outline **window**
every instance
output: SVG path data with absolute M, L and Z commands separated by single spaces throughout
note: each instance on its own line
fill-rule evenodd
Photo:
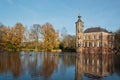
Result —
M 85 42 L 85 47 L 87 47 L 87 42 Z
M 88 40 L 90 40 L 90 35 L 88 35 Z
M 89 47 L 89 42 L 87 42 L 87 47 Z
M 89 46 L 90 48 L 90 44 L 91 44 L 89 41 Z
M 85 47 L 85 42 L 83 42 L 83 47 Z
M 86 47 L 87 47 L 87 42 L 83 42 L 83 46 Z
M 111 40 L 113 40 L 113 36 L 111 36 Z
M 96 37 L 95 34 L 94 36 L 93 34 L 93 41 Z
M 112 40 L 114 40 L 114 36 L 112 36 Z
M 107 47 L 107 42 L 104 42 L 104 46 L 102 47 Z
M 92 42 L 93 44 L 93 48 L 95 44 L 94 43 L 94 42 Z
M 112 48 L 112 42 L 109 43 L 109 48 Z
M 100 63 L 98 59 L 97 61 L 97 65 L 98 67 Z
M 93 47 L 97 46 L 96 45 L 96 42 L 93 42 Z
M 111 36 L 109 36 L 109 40 L 111 40 Z
M 85 36 L 83 38 L 85 41 Z
M 79 29 L 78 32 L 79 33 L 80 33 Z
M 81 47 L 81 43 L 78 43 L 78 47 Z
M 94 58 L 92 61 L 92 65 L 94 65 Z
M 90 47 L 90 42 L 87 42 L 87 47 Z
M 87 60 L 87 65 L 89 65 L 89 57 Z
M 97 35 L 97 39 L 99 39 L 99 35 Z
M 100 47 L 100 43 L 99 40 L 97 46 Z
M 100 39 L 100 35 L 98 35 L 98 39 Z
M 98 43 L 98 47 L 101 47 L 102 44 L 99 40 Z
M 108 36 L 109 40 L 113 40 L 113 36 L 111 35 Z
M 87 40 L 87 36 L 85 36 L 85 40 Z
M 78 43 L 76 43 L 76 47 L 78 47 Z
M 81 36 L 78 36 L 78 40 L 81 39 Z

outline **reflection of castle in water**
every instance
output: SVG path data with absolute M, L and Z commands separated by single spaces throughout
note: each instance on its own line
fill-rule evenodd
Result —
M 113 66 L 114 61 L 113 54 L 105 54 L 101 55 L 95 54 L 80 54 L 80 56 L 76 58 L 76 80 L 82 80 L 83 76 L 89 78 L 96 79 L 101 78 L 110 74 L 111 73 L 113 73 L 114 69 L 114 64 Z

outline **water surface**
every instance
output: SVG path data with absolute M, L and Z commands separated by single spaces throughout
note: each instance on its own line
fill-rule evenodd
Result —
M 94 80 L 120 80 L 120 56 L 112 55 L 91 55 L 82 55 L 76 56 L 76 53 L 43 53 L 37 52 L 39 53 L 33 52 L 25 52 L 15 53 L 1 52 L 0 55 L 0 80 Z

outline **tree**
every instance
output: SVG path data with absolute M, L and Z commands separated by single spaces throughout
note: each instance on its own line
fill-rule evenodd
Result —
M 61 49 L 65 49 L 67 47 L 68 43 L 67 36 L 66 38 L 67 34 L 67 31 L 65 27 L 63 27 L 61 33 L 61 40 L 60 47 Z
M 52 25 L 53 24 L 47 23 L 43 25 L 42 24 L 42 28 L 43 42 L 45 51 L 50 51 L 54 49 L 59 48 L 59 42 L 60 44 L 59 36 L 57 32 L 56 30 L 55 32 L 55 30 Z
M 67 37 L 67 29 L 64 27 L 63 26 L 61 33 L 62 40 L 61 38 L 62 41 L 65 37 L 66 35 Z
M 16 23 L 16 24 L 13 29 L 14 33 L 13 31 L 13 36 L 16 37 L 14 41 L 14 37 L 13 40 L 14 42 L 12 43 L 15 43 L 20 49 L 21 45 L 21 44 L 23 41 L 25 30 L 25 28 L 22 23 Z
M 120 48 L 120 29 L 118 29 L 115 33 L 115 47 L 118 51 Z
M 62 51 L 67 51 L 65 50 L 70 51 L 75 51 L 76 45 L 76 37 L 73 35 L 71 35 L 67 34 L 67 31 L 65 27 L 63 27 L 62 30 L 61 34 L 61 38 L 60 49 L 64 50 Z
M 0 42 L 1 44 L 2 36 L 2 29 L 4 26 L 1 22 L 0 25 Z
M 2 29 L 4 26 L 1 22 L 0 24 L 0 51 L 2 48 Z
M 13 30 L 12 32 L 11 29 L 8 27 L 4 27 L 1 29 L 2 33 L 2 45 L 4 49 L 9 48 L 11 48 L 11 44 L 10 46 L 11 42 L 11 38 Z
M 34 24 L 32 28 L 31 29 L 31 37 L 35 43 L 35 47 L 36 51 L 38 51 L 38 47 L 39 41 L 41 37 L 41 26 L 38 24 Z
M 72 35 L 67 35 L 65 36 L 64 37 L 62 41 L 61 40 L 61 45 L 60 45 L 63 50 L 64 50 L 72 51 L 70 50 L 75 51 L 76 45 L 75 47 L 76 43 L 76 37 Z
M 68 48 L 71 49 L 76 49 L 76 37 L 72 35 L 68 35 L 67 38 L 68 36 Z
M 20 23 L 15 23 L 17 24 L 13 27 L 4 27 L 1 29 L 2 33 L 2 45 L 3 45 L 5 49 L 14 50 L 19 50 L 20 49 L 22 40 L 25 27 Z
M 0 41 L 0 45 L 6 50 L 16 50 L 14 51 L 19 50 L 22 48 L 30 48 L 31 50 L 31 47 L 37 51 L 39 50 L 37 49 L 41 50 L 50 51 L 54 49 L 58 49 L 59 47 L 60 42 L 59 37 L 59 33 L 53 28 L 52 24 L 48 23 L 45 24 L 41 26 L 38 24 L 34 24 L 30 30 L 29 30 L 25 27 L 24 27 L 22 23 L 16 23 L 15 26 L 12 27 L 8 26 L 0 27 L 0 37 L 2 37 Z

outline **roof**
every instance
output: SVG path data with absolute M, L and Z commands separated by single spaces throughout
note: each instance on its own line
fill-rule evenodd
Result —
M 88 33 L 95 32 L 105 32 L 109 33 L 110 32 L 105 29 L 100 27 L 91 27 L 93 28 L 89 28 L 84 31 L 84 33 Z
M 84 22 L 81 20 L 81 16 L 78 16 L 78 19 L 76 23 L 79 22 Z

